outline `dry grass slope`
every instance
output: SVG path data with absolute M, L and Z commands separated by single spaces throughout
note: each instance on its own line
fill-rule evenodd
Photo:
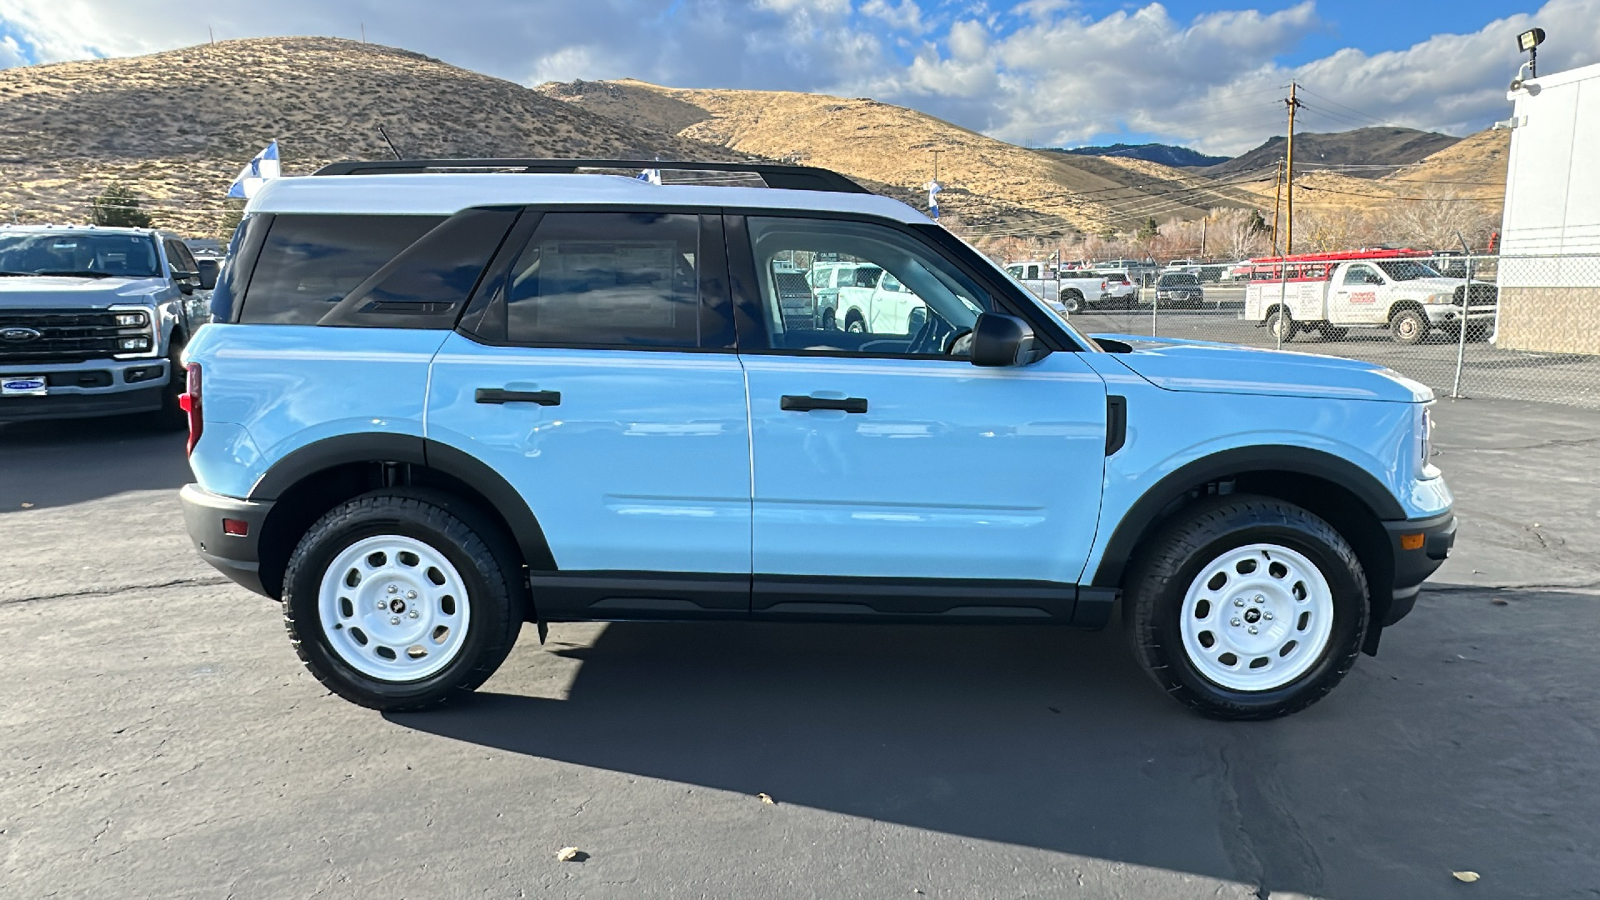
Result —
M 336 159 L 383 159 L 392 156 L 378 131 L 381 124 L 404 155 L 416 157 L 683 157 L 737 158 L 721 147 L 697 145 L 673 135 L 600 117 L 513 83 L 457 68 L 415 53 L 351 41 L 321 38 L 272 38 L 221 42 L 141 57 L 31 66 L 0 71 L 0 216 L 26 222 L 87 220 L 90 200 L 112 182 L 125 182 L 147 198 L 157 224 L 193 235 L 214 235 L 223 216 L 223 194 L 241 165 L 270 140 L 279 139 L 287 174 L 303 174 Z

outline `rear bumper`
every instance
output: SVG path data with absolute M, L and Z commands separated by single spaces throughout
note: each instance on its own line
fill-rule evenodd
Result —
M 1434 517 L 1385 523 L 1394 560 L 1394 579 L 1391 604 L 1376 624 L 1380 626 L 1392 625 L 1407 615 L 1413 608 L 1421 586 L 1448 557 L 1457 533 L 1457 519 L 1452 511 Z
M 239 584 L 257 593 L 270 596 L 263 586 L 260 575 L 259 542 L 263 525 L 274 504 L 270 501 L 256 502 L 221 496 L 205 491 L 194 483 L 181 488 L 180 496 L 186 528 L 197 551 L 205 561 Z M 228 534 L 224 529 L 224 519 L 244 522 L 245 535 Z

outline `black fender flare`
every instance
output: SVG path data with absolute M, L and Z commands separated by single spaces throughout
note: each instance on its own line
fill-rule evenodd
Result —
M 250 490 L 249 501 L 273 501 L 303 479 L 341 465 L 385 462 L 407 464 L 440 472 L 463 483 L 478 494 L 507 524 L 528 568 L 543 571 L 556 570 L 554 559 L 537 519 L 521 494 L 490 466 L 455 447 L 415 435 L 388 433 L 349 433 L 315 441 L 293 451 L 271 466 Z
M 1115 527 L 1091 582 L 1094 587 L 1120 587 L 1125 568 L 1141 540 L 1167 507 L 1185 496 L 1188 492 L 1205 484 L 1249 473 L 1289 473 L 1316 477 L 1347 489 L 1379 519 L 1389 521 L 1406 519 L 1405 509 L 1380 480 L 1356 464 L 1326 451 L 1289 445 L 1261 445 L 1220 451 L 1185 464 L 1162 478 L 1135 501 Z

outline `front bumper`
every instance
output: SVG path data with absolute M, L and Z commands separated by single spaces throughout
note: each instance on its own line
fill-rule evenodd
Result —
M 1389 522 L 1385 523 L 1394 560 L 1393 599 L 1375 624 L 1385 627 L 1396 623 L 1411 611 L 1424 581 L 1433 574 L 1448 557 L 1457 534 L 1457 519 L 1452 511 L 1428 518 Z
M 170 374 L 167 359 L 143 358 L 135 360 L 94 360 L 76 363 L 37 364 L 0 362 L 0 376 L 43 376 L 49 384 L 45 396 L 0 396 L 0 422 L 79 418 L 154 412 L 162 407 L 164 389 L 168 386 Z
M 270 596 L 263 586 L 260 575 L 259 543 L 263 525 L 273 506 L 271 501 L 256 502 L 217 495 L 204 490 L 194 483 L 181 488 L 180 496 L 186 528 L 197 551 L 205 561 L 239 584 L 257 593 Z M 244 523 L 244 534 L 228 534 L 224 528 L 224 519 Z

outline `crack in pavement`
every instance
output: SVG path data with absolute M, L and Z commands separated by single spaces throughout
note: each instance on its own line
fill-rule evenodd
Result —
M 196 577 L 194 578 L 176 579 L 163 582 L 125 585 L 22 597 L 0 599 L 0 607 L 38 601 L 109 596 L 130 591 L 150 590 L 174 587 L 200 587 L 233 583 L 225 577 Z

